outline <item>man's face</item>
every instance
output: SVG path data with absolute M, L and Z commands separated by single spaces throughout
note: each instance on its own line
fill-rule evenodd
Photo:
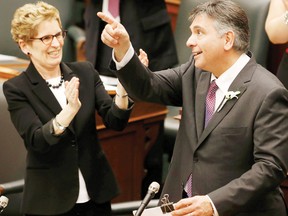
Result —
M 187 46 L 192 49 L 192 54 L 194 55 L 195 63 L 195 67 L 212 72 L 217 71 L 215 72 L 221 71 L 221 65 L 225 60 L 224 56 L 225 48 L 224 50 L 225 42 L 225 37 L 223 37 L 216 31 L 215 26 L 215 21 L 206 15 L 204 14 L 196 16 L 196 17 L 190 26 L 191 34 L 186 43 Z

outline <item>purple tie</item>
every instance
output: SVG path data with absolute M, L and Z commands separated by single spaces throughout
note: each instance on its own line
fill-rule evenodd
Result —
M 206 107 L 205 124 L 205 128 L 212 117 L 213 113 L 214 113 L 216 97 L 216 92 L 218 88 L 217 84 L 216 83 L 214 79 L 210 84 L 206 98 Z M 184 189 L 189 197 L 192 197 L 192 174 L 191 172 L 187 181 Z
M 210 84 L 206 98 L 206 105 L 205 122 L 205 128 L 212 117 L 214 112 L 215 106 L 216 96 L 216 92 L 218 88 L 217 84 L 216 83 L 214 79 Z
M 192 197 L 192 174 L 190 174 L 185 186 L 184 190 L 186 191 L 188 197 Z
M 108 0 L 108 10 L 113 17 L 116 18 L 119 16 L 119 12 L 120 0 Z

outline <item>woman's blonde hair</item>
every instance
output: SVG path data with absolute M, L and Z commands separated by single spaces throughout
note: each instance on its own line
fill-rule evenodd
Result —
M 11 24 L 11 32 L 13 40 L 17 43 L 18 43 L 20 39 L 24 40 L 26 42 L 37 34 L 37 26 L 42 22 L 46 20 L 53 20 L 53 19 L 57 20 L 61 29 L 62 29 L 62 26 L 58 9 L 51 5 L 42 1 L 40 1 L 34 4 L 32 3 L 26 4 L 15 11 Z

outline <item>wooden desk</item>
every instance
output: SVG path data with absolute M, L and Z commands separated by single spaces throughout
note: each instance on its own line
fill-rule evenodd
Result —
M 14 69 L 3 66 L 0 66 L 0 77 L 4 79 L 9 79 L 13 77 L 18 75 L 19 73 L 19 71 L 15 70 Z
M 18 75 L 21 71 L 25 70 L 29 63 L 29 62 L 30 61 L 18 58 L 14 60 L 0 61 L 0 77 L 5 79 L 9 79 L 13 77 Z
M 167 110 L 165 106 L 156 104 L 141 102 L 135 102 L 134 108 L 131 114 L 128 125 L 123 132 L 119 132 L 108 129 L 106 129 L 100 117 L 96 114 L 98 137 L 115 174 L 121 190 L 121 194 L 113 200 L 113 203 L 125 201 L 137 200 L 141 199 L 141 187 L 142 181 L 145 175 L 144 164 L 144 160 L 149 150 L 155 143 L 158 137 L 162 125 L 167 114 Z M 8 79 L 19 74 L 16 69 L 4 67 L 7 70 L 0 72 L 0 78 L 4 79 Z M 0 71 L 2 66 L 0 63 Z

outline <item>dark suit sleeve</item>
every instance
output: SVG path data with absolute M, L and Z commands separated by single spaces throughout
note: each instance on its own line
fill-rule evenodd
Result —
M 35 112 L 29 100 L 23 91 L 24 87 L 22 89 L 17 86 L 21 86 L 19 82 L 15 82 L 14 83 L 15 79 L 6 81 L 3 85 L 3 91 L 5 95 L 6 99 L 8 103 L 8 107 L 11 117 L 11 119 L 18 132 L 23 139 L 26 147 L 29 150 L 37 151 L 41 152 L 45 152 L 49 151 L 51 145 L 53 145 L 59 142 L 61 138 L 60 136 L 55 136 L 51 133 L 52 125 L 52 115 L 51 117 L 51 121 L 49 121 L 44 124 L 41 122 L 39 117 Z
M 159 71 L 152 72 L 149 68 L 145 67 L 139 60 L 136 54 L 135 54 L 125 67 L 116 72 L 116 74 L 122 84 L 131 97 L 134 98 L 145 101 L 159 103 L 169 105 L 181 106 L 182 102 L 182 76 L 188 69 L 191 65 L 191 62 L 188 62 L 184 65 L 180 66 L 176 68 Z

